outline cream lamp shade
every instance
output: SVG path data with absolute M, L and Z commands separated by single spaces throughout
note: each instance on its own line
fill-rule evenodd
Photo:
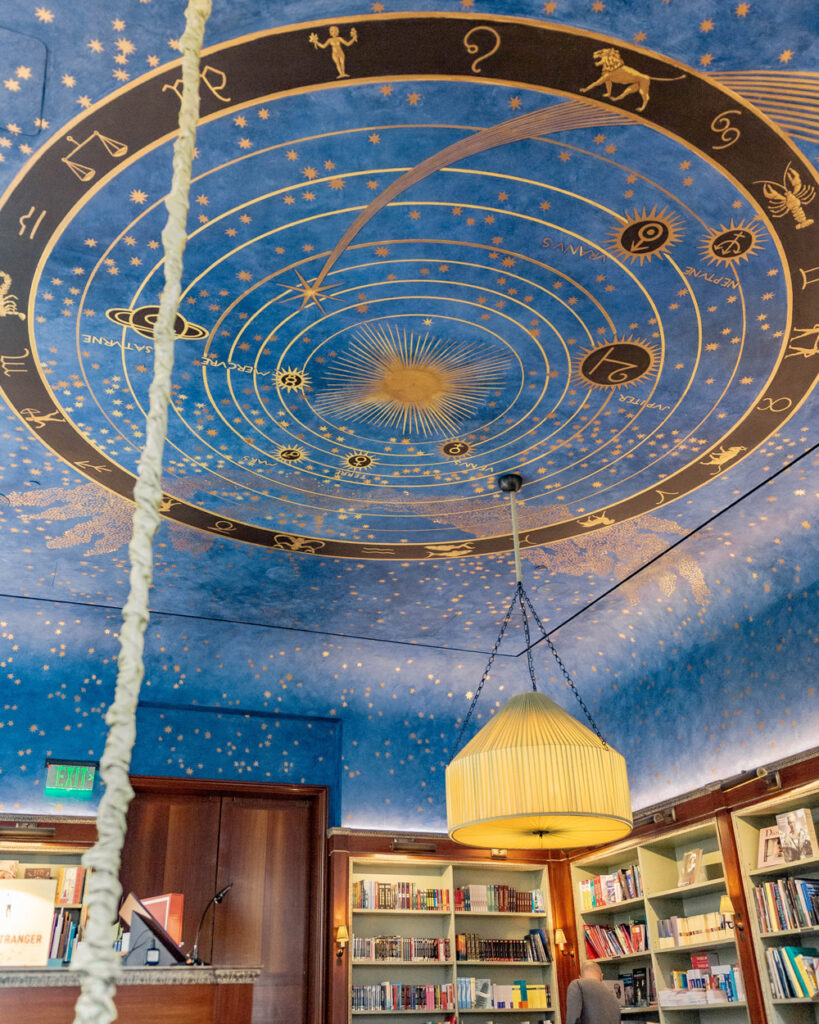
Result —
M 542 693 L 527 692 L 511 698 L 452 760 L 446 770 L 448 832 L 453 841 L 471 846 L 522 849 L 572 848 L 613 842 L 627 835 L 633 826 L 625 758 Z
M 562 949 L 567 943 L 567 942 L 564 930 L 561 928 L 557 928 L 554 933 L 554 937 L 555 945 Z
M 720 899 L 719 913 L 724 916 L 729 917 L 733 917 L 736 915 L 731 897 L 727 895 L 723 895 Z

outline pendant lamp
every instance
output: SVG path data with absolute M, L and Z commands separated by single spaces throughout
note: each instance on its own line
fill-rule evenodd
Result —
M 625 758 L 606 743 L 522 586 L 516 495 L 524 483 L 518 474 L 505 474 L 497 482 L 510 496 L 517 582 L 513 598 L 456 742 L 456 752 L 446 770 L 448 834 L 456 842 L 476 847 L 522 849 L 572 848 L 602 844 L 621 839 L 630 832 L 633 824 Z M 532 691 L 515 696 L 459 751 L 460 745 L 516 606 L 521 610 Z M 537 691 L 529 623 L 530 613 L 590 725 L 589 729 L 553 701 Z

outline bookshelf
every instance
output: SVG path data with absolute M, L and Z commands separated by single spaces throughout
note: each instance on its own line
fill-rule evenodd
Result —
M 510 940 L 523 940 L 532 929 L 543 929 L 553 956 L 554 946 L 546 865 L 478 861 L 465 863 L 383 855 L 351 859 L 348 901 L 350 941 L 348 952 L 349 1019 L 391 1023 L 404 1019 L 434 1022 L 456 1020 L 470 1024 L 482 1024 L 503 1019 L 511 1024 L 544 1020 L 559 1024 L 558 994 L 551 963 L 502 959 L 486 960 L 474 955 L 457 959 L 456 935 L 470 935 L 469 946 L 462 953 L 487 952 L 486 940 Z M 376 986 L 387 982 L 418 986 L 452 985 L 456 1004 L 452 1010 L 438 1009 L 410 1010 L 357 1009 L 361 999 L 354 998 L 363 986 Z M 508 987 L 525 980 L 528 990 L 540 993 L 538 986 L 550 986 L 550 1007 L 457 1009 L 459 982 L 469 978 L 482 979 L 492 986 Z M 506 886 L 519 892 L 543 892 L 543 910 L 496 909 L 477 900 L 478 909 L 456 907 L 455 890 L 470 887 Z M 411 961 L 391 959 L 367 960 L 360 955 L 367 939 L 372 953 L 376 938 L 382 937 L 377 954 L 382 956 L 395 952 L 396 945 L 389 946 L 384 937 L 426 939 L 448 944 L 448 955 L 442 950 L 440 960 Z M 356 906 L 359 882 L 370 882 L 370 898 L 377 894 L 372 885 L 402 885 L 404 909 L 382 909 Z M 415 892 L 432 889 L 449 895 L 443 906 L 427 910 L 407 909 L 406 887 L 415 885 Z
M 685 945 L 661 947 L 660 923 L 675 918 L 691 918 L 718 912 L 721 897 L 726 893 L 723 858 L 715 821 L 708 822 L 642 841 L 628 840 L 615 846 L 579 858 L 572 863 L 571 871 L 578 940 L 578 968 L 590 958 L 583 936 L 585 927 L 645 926 L 648 948 L 615 956 L 595 957 L 606 980 L 627 982 L 630 974 L 633 987 L 635 970 L 652 969 L 656 991 L 673 988 L 673 972 L 692 969 L 691 954 L 707 954 L 711 963 L 718 966 L 738 964 L 739 958 L 732 931 L 715 937 L 704 937 Z M 716 1019 L 731 1024 L 746 1024 L 750 1018 L 743 998 L 733 1002 L 678 1006 L 660 1006 L 655 995 L 649 1006 L 624 1007 L 622 1013 L 624 1021 L 670 1024 L 699 1024 Z M 642 889 L 642 895 L 629 895 L 624 891 L 622 901 L 584 909 L 580 898 L 580 883 L 634 867 L 638 868 Z M 702 849 L 701 867 L 696 881 L 682 888 L 678 884 L 679 866 L 686 852 Z
M 767 883 L 772 883 L 779 879 L 798 878 L 819 879 L 819 857 L 810 857 L 789 863 L 758 867 L 760 829 L 776 825 L 776 816 L 803 808 L 810 808 L 815 827 L 819 827 L 819 781 L 810 784 L 734 812 L 733 816 L 741 873 L 747 901 L 750 920 L 744 923 L 751 932 L 769 1024 L 819 1024 L 819 1002 L 803 997 L 780 998 L 775 995 L 771 981 L 768 964 L 769 951 L 788 946 L 819 948 L 819 926 L 795 927 L 772 930 L 762 926 L 757 908 L 757 891 Z
M 26 841 L 0 841 L 0 868 L 6 876 L 12 864 L 15 875 L 11 882 L 32 882 L 36 884 L 51 879 L 55 880 L 54 913 L 52 921 L 53 956 L 49 956 L 46 966 L 57 969 L 68 966 L 80 939 L 87 915 L 87 908 L 83 902 L 86 872 L 81 868 L 81 858 L 86 847 L 82 845 L 41 843 Z M 0 877 L 0 886 L 8 879 Z M 61 893 L 61 886 L 65 878 L 65 888 Z

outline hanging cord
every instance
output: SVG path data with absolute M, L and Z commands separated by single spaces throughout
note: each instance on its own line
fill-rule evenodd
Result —
M 536 678 L 532 650 L 529 623 L 524 598 L 526 597 L 522 582 L 519 581 L 517 585 L 517 594 L 522 616 L 525 639 L 525 648 L 527 657 L 529 673 L 532 685 L 532 690 L 537 692 Z
M 143 675 L 144 634 L 148 619 L 148 597 L 153 570 L 152 541 L 160 520 L 158 509 L 162 496 L 161 474 L 174 353 L 174 324 L 181 292 L 182 258 L 185 245 L 191 171 L 199 109 L 199 60 L 205 25 L 210 13 L 211 0 L 189 0 L 186 12 L 186 27 L 181 39 L 183 91 L 179 117 L 179 134 L 174 144 L 172 185 L 165 202 L 169 214 L 163 234 L 165 285 L 162 292 L 154 336 L 154 373 L 150 387 L 145 446 L 140 460 L 134 491 L 135 506 L 132 538 L 129 545 L 130 589 L 123 613 L 115 695 L 105 718 L 109 729 L 99 769 L 105 788 L 97 814 L 98 841 L 83 857 L 83 864 L 90 869 L 86 891 L 89 916 L 82 942 L 71 966 L 81 974 L 81 992 L 76 1004 L 74 1024 L 109 1024 L 117 1018 L 114 998 L 121 959 L 113 949 L 112 923 L 116 920 L 121 896 L 119 870 L 126 827 L 126 815 L 133 793 L 129 780 L 131 754 L 136 736 L 135 717 Z
M 485 683 L 489 676 L 490 670 L 506 631 L 514 608 L 518 599 L 517 588 L 504 618 L 499 634 L 491 650 L 488 662 L 473 697 L 469 708 L 457 736 L 452 756 L 454 758 L 460 748 L 462 740 Z

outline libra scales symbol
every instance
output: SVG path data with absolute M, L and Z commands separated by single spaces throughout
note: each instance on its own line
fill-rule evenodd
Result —
M 66 164 L 75 176 L 82 182 L 89 182 L 96 176 L 96 169 L 79 162 L 75 158 L 80 151 L 97 139 L 112 158 L 120 159 L 126 155 L 129 147 L 125 144 L 94 130 L 88 137 L 81 142 L 77 142 L 71 135 L 67 136 L 67 141 L 73 144 L 74 148 L 67 155 L 62 157 L 61 161 Z

